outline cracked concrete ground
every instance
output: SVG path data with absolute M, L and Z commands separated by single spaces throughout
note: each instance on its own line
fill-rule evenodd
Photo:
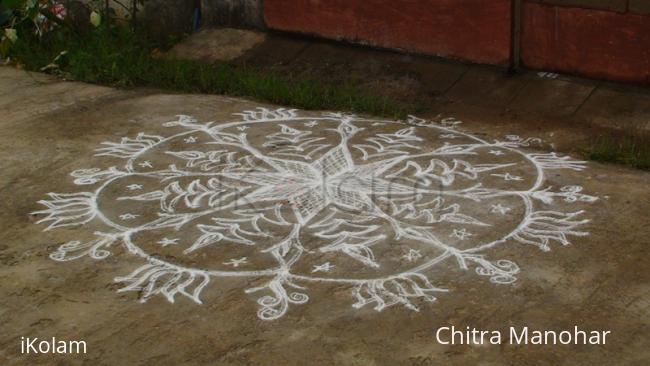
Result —
M 551 170 L 545 181 L 550 186 L 582 185 L 586 194 L 600 197 L 595 203 L 578 203 L 591 221 L 582 228 L 591 235 L 571 238 L 572 245 L 551 244 L 551 251 L 545 253 L 534 246 L 511 243 L 491 250 L 490 257 L 514 260 L 521 270 L 514 285 L 497 285 L 451 261 L 426 274 L 451 292 L 436 294 L 437 303 L 418 303 L 419 313 L 397 305 L 378 312 L 370 305 L 355 310 L 349 284 L 301 283 L 310 297 L 308 304 L 292 304 L 284 316 L 271 322 L 258 319 L 258 294 L 245 294 L 244 290 L 262 284 L 255 278 L 215 278 L 203 292 L 201 305 L 181 297 L 172 304 L 160 295 L 139 304 L 137 292 L 116 293 L 123 286 L 112 281 L 143 264 L 122 248 L 113 248 L 112 255 L 100 261 L 87 258 L 61 263 L 48 258 L 60 245 L 73 240 L 88 240 L 97 226 L 67 227 L 45 232 L 33 212 L 43 208 L 37 203 L 49 192 L 76 192 L 70 172 L 99 166 L 94 150 L 104 141 L 113 141 L 142 132 L 163 135 L 167 133 L 162 124 L 180 114 L 192 115 L 200 121 L 230 121 L 232 114 L 261 106 L 245 100 L 203 95 L 177 95 L 141 90 L 124 91 L 84 84 L 58 81 L 45 76 L 2 67 L 0 71 L 1 154 L 3 163 L 0 190 L 4 209 L 0 213 L 1 305 L 0 360 L 7 365 L 147 365 L 151 364 L 288 365 L 338 364 L 353 365 L 646 365 L 650 357 L 650 278 L 648 252 L 650 241 L 650 173 L 590 162 L 585 171 Z M 571 329 L 575 325 L 588 330 L 612 330 L 607 345 L 585 346 L 441 345 L 435 339 L 436 328 L 450 326 L 504 331 L 511 326 L 527 326 L 533 329 Z M 437 118 L 464 117 L 460 129 L 489 141 L 514 132 L 524 137 L 543 137 L 546 143 L 522 148 L 525 152 L 548 152 L 547 147 L 571 139 L 537 127 L 534 132 L 527 128 L 526 114 L 519 115 L 523 128 L 508 124 L 495 125 L 494 120 L 444 114 Z M 87 341 L 87 355 L 20 355 L 20 340 L 22 336 Z M 386 132 L 386 126 L 374 126 L 376 133 Z M 205 255 L 192 260 L 213 260 Z M 259 130 L 261 136 L 271 131 Z

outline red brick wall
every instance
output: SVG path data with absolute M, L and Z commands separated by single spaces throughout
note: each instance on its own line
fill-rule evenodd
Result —
M 637 82 L 650 82 L 650 16 L 580 8 L 549 6 L 526 2 L 523 9 L 522 22 L 522 63 L 529 68 L 579 74 L 599 78 Z
M 399 49 L 490 64 L 505 65 L 509 63 L 510 46 L 511 0 L 264 0 L 265 20 L 269 28 L 316 35 L 328 38 L 345 40 L 382 47 Z M 650 83 L 650 0 L 524 0 L 522 19 L 522 63 L 529 68 L 570 73 L 615 80 Z
M 477 62 L 504 65 L 508 63 L 510 44 L 510 0 L 309 0 L 264 0 L 265 21 L 270 28 L 316 35 L 328 38 L 349 40 L 381 47 L 395 48 L 448 57 L 465 59 Z

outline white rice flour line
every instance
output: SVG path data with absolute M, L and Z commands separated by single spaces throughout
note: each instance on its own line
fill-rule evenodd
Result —
M 489 142 L 454 129 L 459 122 L 449 118 L 436 125 L 412 116 L 406 122 L 368 119 L 340 113 L 326 113 L 319 116 L 301 116 L 297 110 L 259 108 L 238 114 L 240 121 L 202 123 L 184 114 L 164 126 L 185 129 L 169 137 L 140 133 L 136 138 L 104 143 L 97 155 L 126 160 L 122 168 L 78 170 L 72 173 L 76 185 L 97 186 L 93 191 L 68 194 L 49 193 L 49 199 L 40 201 L 46 208 L 33 214 L 44 215 L 38 222 L 49 224 L 46 230 L 83 225 L 95 220 L 107 226 L 106 232 L 95 232 L 96 239 L 87 242 L 69 241 L 49 256 L 54 260 L 64 262 L 88 256 L 97 260 L 108 258 L 112 245 L 122 244 L 130 253 L 143 259 L 146 263 L 128 275 L 114 279 L 125 284 L 121 291 L 138 291 L 141 302 L 160 294 L 173 303 L 179 294 L 201 304 L 201 293 L 214 277 L 269 278 L 263 285 L 245 290 L 247 294 L 268 293 L 258 298 L 260 320 L 273 320 L 284 316 L 291 305 L 308 303 L 307 283 L 350 284 L 357 309 L 370 304 L 378 311 L 397 304 L 418 312 L 421 302 L 434 302 L 436 293 L 447 291 L 432 284 L 425 271 L 452 257 L 462 270 L 474 269 L 495 284 L 513 284 L 521 268 L 509 259 L 489 260 L 484 252 L 507 241 L 533 245 L 547 252 L 552 242 L 569 245 L 569 237 L 588 235 L 578 228 L 589 221 L 579 217 L 584 211 L 562 212 L 552 207 L 559 200 L 567 204 L 592 203 L 598 198 L 584 194 L 580 186 L 561 187 L 559 191 L 544 185 L 547 169 L 583 170 L 586 163 L 553 153 L 536 155 L 519 150 L 537 141 L 508 135 L 505 141 Z M 197 230 L 201 235 L 183 251 L 184 256 L 227 243 L 271 257 L 278 265 L 266 269 L 248 269 L 256 260 L 248 254 L 223 259 L 219 268 L 188 267 L 150 255 L 135 239 L 138 234 L 163 231 L 169 235 Z M 142 215 L 129 212 L 108 215 L 98 198 L 123 181 L 129 183 L 122 195 L 113 201 L 113 208 L 129 202 L 159 203 L 156 220 L 137 224 Z M 494 241 L 482 242 L 476 230 L 499 230 L 501 218 L 520 217 L 517 226 Z M 376 254 L 391 240 L 406 247 L 400 258 L 385 258 Z M 263 142 L 250 142 L 249 133 L 256 126 L 276 127 L 276 132 L 263 136 Z M 418 133 L 426 129 L 436 133 L 444 144 L 432 150 Z M 333 260 L 345 260 L 370 274 L 363 278 L 348 277 L 345 267 Z M 325 254 L 331 259 L 311 263 L 307 272 L 295 271 L 297 264 Z M 153 191 L 132 179 L 158 180 L 161 188 Z M 318 248 L 309 248 L 302 240 L 309 235 L 326 243 Z M 172 248 L 180 245 L 178 239 L 166 237 L 158 242 Z M 465 211 L 464 201 L 486 206 L 484 210 Z M 189 150 L 166 150 L 182 140 Z M 160 166 L 156 153 L 176 163 Z M 213 214 L 210 223 L 192 224 Z M 339 143 L 329 143 L 326 135 L 338 137 Z M 372 133 L 373 126 L 382 126 L 382 133 Z M 289 231 L 281 237 L 272 234 L 278 230 Z M 258 247 L 277 239 L 269 248 Z M 441 233 L 448 228 L 454 228 L 451 234 Z

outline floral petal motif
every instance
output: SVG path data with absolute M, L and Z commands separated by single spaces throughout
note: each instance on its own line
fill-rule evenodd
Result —
M 522 269 L 510 259 L 488 259 L 490 249 L 515 242 L 534 245 L 547 252 L 554 241 L 567 246 L 572 238 L 585 236 L 583 210 L 560 210 L 556 205 L 581 205 L 597 201 L 579 186 L 570 184 L 557 190 L 545 183 L 547 169 L 583 170 L 586 163 L 553 153 L 526 153 L 520 149 L 537 143 L 539 139 L 507 136 L 505 141 L 489 142 L 458 130 L 459 121 L 449 117 L 436 124 L 411 116 L 405 122 L 368 119 L 345 113 L 301 114 L 297 110 L 259 108 L 239 113 L 230 122 L 202 122 L 184 114 L 163 125 L 173 131 L 170 137 L 141 133 L 133 138 L 126 137 L 117 142 L 106 142 L 96 151 L 99 157 L 123 159 L 124 165 L 73 171 L 75 185 L 93 186 L 95 191 L 66 194 L 53 193 L 39 203 L 47 208 L 34 212 L 47 230 L 90 224 L 109 228 L 84 241 L 73 240 L 59 246 L 49 257 L 62 262 L 88 257 L 99 261 L 117 253 L 139 257 L 144 263 L 127 275 L 114 278 L 125 286 L 119 292 L 136 292 L 142 303 L 159 294 L 171 302 L 183 297 L 201 304 L 201 295 L 213 277 L 224 278 L 240 277 L 259 284 L 244 291 L 248 294 L 258 294 L 258 318 L 273 321 L 287 315 L 291 306 L 309 303 L 308 284 L 349 286 L 356 310 L 370 305 L 376 312 L 397 305 L 416 311 L 447 290 L 433 285 L 427 271 L 446 261 L 500 286 L 514 283 Z M 119 243 L 126 251 L 112 251 Z

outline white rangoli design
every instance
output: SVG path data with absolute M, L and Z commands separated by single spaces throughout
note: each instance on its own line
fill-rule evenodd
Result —
M 456 130 L 457 121 L 447 119 L 436 125 L 411 116 L 408 121 L 373 120 L 339 113 L 303 116 L 294 110 L 261 109 L 239 113 L 236 121 L 202 123 L 186 115 L 164 125 L 172 130 L 169 137 L 142 134 L 116 142 L 107 142 L 96 154 L 122 163 L 108 168 L 73 171 L 74 183 L 92 188 L 84 192 L 68 194 L 50 193 L 47 200 L 39 201 L 47 208 L 36 213 L 50 229 L 88 224 L 98 227 L 93 240 L 67 242 L 50 255 L 55 261 L 68 261 L 87 256 L 100 261 L 113 253 L 119 243 L 127 250 L 118 254 L 140 257 L 144 264 L 126 276 L 115 278 L 125 286 L 119 291 L 137 291 L 142 302 L 158 294 L 173 302 L 181 295 L 201 304 L 200 294 L 213 278 L 247 277 L 262 284 L 244 291 L 259 297 L 259 318 L 267 320 L 283 317 L 290 305 L 307 303 L 310 283 L 346 284 L 352 289 L 355 309 L 371 304 L 377 312 L 397 303 L 415 311 L 445 289 L 436 286 L 430 270 L 443 263 L 451 264 L 489 278 L 495 284 L 512 284 L 521 268 L 508 259 L 489 260 L 487 253 L 498 245 L 519 242 L 548 251 L 552 242 L 569 245 L 569 236 L 587 236 L 579 227 L 589 221 L 580 217 L 582 211 L 565 207 L 598 199 L 582 193 L 581 186 L 552 187 L 544 182 L 547 169 L 584 169 L 584 163 L 554 154 L 526 153 L 520 149 L 535 141 L 508 135 L 505 141 L 489 142 Z

